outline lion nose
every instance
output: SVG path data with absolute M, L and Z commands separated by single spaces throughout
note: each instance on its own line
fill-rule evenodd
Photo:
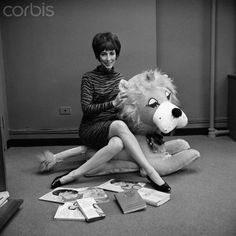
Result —
M 182 115 L 182 111 L 178 108 L 174 108 L 173 110 L 172 108 L 172 114 L 174 118 L 177 118 L 181 116 Z

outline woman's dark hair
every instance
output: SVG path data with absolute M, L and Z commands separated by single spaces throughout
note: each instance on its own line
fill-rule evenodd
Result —
M 121 49 L 121 45 L 117 35 L 114 34 L 110 32 L 106 32 L 104 33 L 99 33 L 94 36 L 92 43 L 93 50 L 95 55 L 96 59 L 100 60 L 100 53 L 105 50 L 115 50 L 116 52 L 116 57 L 118 58 Z

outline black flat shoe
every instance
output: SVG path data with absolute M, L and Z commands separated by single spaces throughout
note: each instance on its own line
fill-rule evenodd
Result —
M 53 189 L 61 186 L 65 184 L 63 184 L 61 183 L 60 180 L 61 177 L 65 176 L 71 172 L 68 172 L 64 174 L 56 177 L 51 184 L 51 189 Z
M 171 192 L 171 187 L 165 182 L 164 184 L 160 185 L 156 184 L 147 174 L 147 178 L 150 182 L 151 186 L 157 190 L 162 192 L 169 193 Z

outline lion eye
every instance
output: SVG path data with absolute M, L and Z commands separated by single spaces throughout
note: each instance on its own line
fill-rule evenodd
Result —
M 165 93 L 168 100 L 170 100 L 171 93 L 168 91 L 165 92 Z
M 160 105 L 156 99 L 152 98 L 150 98 L 147 105 L 145 106 L 150 106 L 148 107 L 154 108 L 158 106 L 159 105 Z

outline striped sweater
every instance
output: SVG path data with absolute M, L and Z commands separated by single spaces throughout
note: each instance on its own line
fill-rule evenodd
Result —
M 114 71 L 114 68 L 110 71 L 106 70 L 103 66 L 99 66 L 92 71 L 85 73 L 82 78 L 81 89 L 81 104 L 83 113 L 83 117 L 81 123 L 84 124 L 93 122 L 112 120 L 116 117 L 117 111 L 113 106 L 112 102 L 118 94 L 119 90 L 118 86 L 121 79 L 125 79 L 123 75 L 119 73 Z

